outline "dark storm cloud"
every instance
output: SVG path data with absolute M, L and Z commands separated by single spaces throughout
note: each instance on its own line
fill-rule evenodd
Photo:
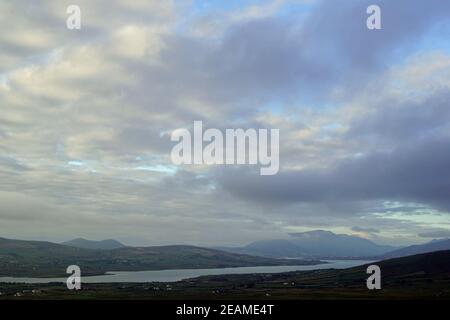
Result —
M 367 18 L 366 9 L 373 1 L 345 1 L 337 4 L 333 1 L 323 1 L 301 27 L 295 21 L 288 21 L 277 18 L 264 19 L 234 26 L 228 30 L 218 51 L 214 52 L 213 65 L 219 66 L 214 73 L 227 89 L 236 89 L 236 94 L 246 95 L 259 94 L 266 92 L 287 94 L 292 91 L 305 94 L 314 88 L 316 97 L 327 92 L 326 90 L 340 85 L 344 86 L 353 83 L 363 85 L 363 78 L 373 77 L 375 72 L 385 69 L 401 47 L 406 55 L 409 47 L 417 45 L 426 33 L 443 19 L 450 20 L 450 2 L 442 0 L 435 0 L 430 2 L 406 1 L 381 1 L 383 30 L 375 32 L 367 29 L 365 24 Z M 224 66 L 221 61 L 228 61 Z
M 401 201 L 414 201 L 431 205 L 441 209 L 450 210 L 450 199 L 447 194 L 450 189 L 450 136 L 422 141 L 415 145 L 405 145 L 392 152 L 374 153 L 366 157 L 344 161 L 333 168 L 322 170 L 309 170 L 284 172 L 272 177 L 263 177 L 238 171 L 234 172 L 229 172 L 221 177 L 221 183 L 228 191 L 239 197 L 243 197 L 262 202 L 334 202 L 359 201 L 381 199 L 389 199 Z
M 353 0 L 351 1 L 342 1 L 338 3 L 334 1 L 321 1 L 307 23 L 305 32 L 308 36 L 308 40 L 315 44 L 313 50 L 322 48 L 331 50 L 321 54 L 330 57 L 332 52 L 342 66 L 354 71 L 371 69 L 372 67 L 386 65 L 394 52 L 400 48 L 404 49 L 416 45 L 431 28 L 444 20 L 448 21 L 450 17 L 450 3 L 445 0 L 420 1 L 400 0 L 395 1 L 385 0 L 376 1 L 364 0 Z M 367 18 L 366 9 L 371 4 L 380 5 L 382 17 L 382 30 L 374 31 L 367 29 L 365 23 Z
M 408 100 L 408 101 L 399 103 L 394 100 L 387 100 L 382 102 L 378 108 L 361 118 L 356 120 L 350 124 L 351 128 L 346 135 L 346 139 L 357 139 L 374 143 L 397 144 L 401 144 L 439 134 L 450 127 L 450 91 L 447 89 L 442 89 L 429 97 L 423 101 Z
M 450 209 L 450 201 L 447 194 L 450 189 L 450 142 L 449 129 L 450 117 L 450 91 L 439 87 L 424 99 L 409 98 L 398 101 L 398 97 L 388 95 L 374 106 L 367 105 L 371 108 L 355 117 L 349 124 L 349 129 L 342 135 L 335 138 L 348 145 L 357 144 L 362 150 L 355 149 L 353 155 L 334 161 L 332 165 L 323 169 L 309 169 L 284 171 L 273 177 L 261 177 L 243 170 L 227 170 L 225 174 L 218 174 L 220 183 L 224 188 L 236 196 L 264 203 L 317 203 L 324 202 L 335 208 L 335 212 L 369 212 L 375 208 L 365 208 L 367 201 L 388 200 L 414 202 L 432 206 L 446 211 Z M 399 209 L 409 211 L 416 210 L 418 206 Z M 385 208 L 378 208 L 375 212 L 385 212 Z

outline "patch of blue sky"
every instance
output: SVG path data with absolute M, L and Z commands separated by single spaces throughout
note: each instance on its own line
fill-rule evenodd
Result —
M 441 51 L 450 54 L 450 40 L 449 42 L 450 34 L 450 23 L 446 22 L 448 23 L 439 24 L 434 28 L 430 32 L 424 39 L 417 44 L 417 51 Z
M 91 161 L 92 162 L 88 162 L 80 160 L 69 160 L 71 161 L 67 161 L 66 165 L 63 166 L 66 168 L 67 168 L 72 171 L 82 171 L 94 173 L 97 173 L 97 170 L 95 169 L 96 165 Z
M 390 65 L 403 64 L 410 57 L 419 54 L 425 54 L 429 52 L 442 52 L 446 54 L 450 54 L 450 41 L 448 40 L 450 36 L 450 24 L 440 24 L 427 32 L 423 37 L 416 39 L 410 39 L 407 43 L 403 43 L 402 45 L 398 46 L 388 62 L 386 62 Z
M 161 164 L 157 165 L 142 165 L 134 168 L 134 170 L 143 171 L 147 171 L 163 173 L 171 175 L 175 175 L 178 170 L 178 168 L 176 166 L 172 165 L 164 165 Z
M 291 14 L 309 12 L 314 6 L 316 2 L 314 1 L 284 0 L 286 1 L 266 0 L 211 0 L 207 1 L 197 0 L 193 0 L 192 3 L 192 10 L 197 13 L 207 13 L 211 11 L 216 11 L 229 12 L 241 10 L 253 6 L 267 6 L 274 3 L 279 2 L 280 4 L 280 10 L 276 13 L 283 14 Z
M 200 17 L 217 15 L 220 16 L 229 15 L 235 13 L 241 13 L 250 8 L 254 7 L 258 7 L 262 8 L 274 5 L 274 9 L 273 16 L 280 16 L 298 19 L 303 17 L 312 10 L 316 2 L 312 0 L 311 1 L 291 0 L 211 0 L 207 1 L 193 0 L 191 6 L 185 12 L 182 18 L 178 24 L 177 31 L 182 32 L 191 23 Z
M 86 164 L 82 161 L 74 160 L 72 161 L 68 161 L 68 165 L 71 166 L 75 166 L 79 167 L 86 166 Z
M 49 51 L 29 56 L 22 60 L 19 64 L 15 65 L 8 69 L 1 75 L 6 76 L 15 70 L 22 69 L 27 67 L 40 66 L 44 66 L 49 65 L 59 60 L 63 52 L 63 48 L 57 48 Z
M 383 218 L 413 222 L 419 224 L 424 224 L 430 227 L 442 227 L 448 223 L 448 218 L 446 214 L 435 210 L 430 208 L 430 209 L 418 211 L 413 211 L 395 212 L 388 215 L 384 215 Z
M 277 12 L 276 15 L 283 16 L 290 16 L 294 17 L 296 16 L 300 17 L 304 16 L 309 13 L 312 12 L 317 2 L 315 1 L 297 1 L 293 0 L 295 1 L 286 1 L 284 5 L 283 4 Z
M 264 112 L 269 112 L 275 115 L 282 115 L 284 112 L 286 108 L 286 105 L 283 100 L 279 99 L 275 99 L 273 100 L 268 102 L 264 105 L 262 105 L 259 109 L 259 111 Z
M 266 0 L 208 0 L 204 1 L 200 0 L 192 0 L 192 10 L 196 13 L 207 13 L 211 11 L 220 11 L 225 12 L 234 11 L 240 9 L 245 8 L 252 5 L 262 5 L 270 2 Z
M 318 102 L 312 98 L 304 95 L 300 95 L 297 97 L 287 100 L 282 97 L 274 98 L 259 106 L 258 113 L 267 113 L 279 117 L 293 121 L 302 121 L 301 115 L 303 111 L 308 112 L 313 112 L 318 115 L 323 114 L 325 115 L 334 110 L 338 109 L 342 106 L 339 102 L 323 101 Z M 324 134 L 327 134 L 332 131 L 342 128 L 342 124 L 338 123 L 331 123 L 324 126 Z
M 9 77 L 8 75 L 4 73 L 0 73 L 0 86 L 5 87 L 3 88 L 8 88 L 9 86 Z
M 398 220 L 408 221 L 420 224 L 427 224 L 431 226 L 439 227 L 440 224 L 448 222 L 447 215 L 433 208 L 423 204 L 406 202 L 390 201 L 384 201 L 382 206 L 384 208 L 380 208 L 379 212 L 375 212 L 374 215 L 382 218 Z

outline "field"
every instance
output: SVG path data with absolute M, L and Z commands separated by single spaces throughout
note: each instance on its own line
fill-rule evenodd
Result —
M 366 266 L 362 266 L 340 270 L 331 269 L 273 274 L 260 274 L 207 276 L 171 283 L 84 284 L 81 291 L 68 291 L 64 284 L 27 285 L 23 284 L 1 284 L 2 298 L 7 299 L 173 299 L 265 299 L 269 300 L 304 299 L 450 299 L 450 250 L 431 253 L 377 262 L 382 271 L 382 290 L 368 290 L 366 286 Z

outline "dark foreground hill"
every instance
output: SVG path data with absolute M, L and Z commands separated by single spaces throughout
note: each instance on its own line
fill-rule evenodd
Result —
M 369 276 L 366 271 L 369 264 L 346 269 L 329 269 L 270 274 L 207 276 L 195 279 L 196 292 L 186 293 L 181 292 L 183 286 L 181 281 L 179 294 L 191 298 L 206 298 L 215 296 L 207 293 L 207 289 L 220 288 L 218 298 L 232 299 L 236 298 L 261 299 L 407 299 L 434 298 L 450 299 L 450 250 L 448 250 L 380 261 L 372 263 L 378 265 L 381 270 L 381 290 L 367 290 L 366 281 Z
M 312 264 L 319 263 L 319 261 L 305 261 L 264 258 L 232 253 L 192 246 L 129 247 L 125 247 L 111 250 L 96 250 L 79 248 L 47 242 L 14 240 L 0 238 L 0 276 L 44 277 L 67 276 L 65 272 L 68 265 L 79 265 L 84 275 L 98 275 L 110 271 L 130 271 L 174 269 L 222 268 L 227 267 L 263 266 L 306 264 Z

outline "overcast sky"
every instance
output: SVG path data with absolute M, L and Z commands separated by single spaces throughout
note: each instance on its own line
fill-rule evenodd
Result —
M 0 2 L 0 217 L 0 237 L 61 241 L 81 236 L 92 239 L 114 238 L 133 245 L 186 243 L 200 245 L 236 245 L 262 239 L 288 237 L 287 233 L 321 229 L 362 236 L 380 243 L 401 245 L 428 241 L 450 235 L 450 0 L 342 0 L 247 0 L 208 1 L 170 0 L 20 0 Z M 280 172 L 273 176 L 260 176 L 258 168 L 247 166 L 174 166 L 170 159 L 170 133 L 177 128 L 191 128 L 194 120 L 202 120 L 207 128 L 280 128 Z M 382 9 L 382 30 L 366 29 L 366 8 L 376 2 Z M 82 30 L 66 29 L 66 7 L 72 3 L 81 6 Z

